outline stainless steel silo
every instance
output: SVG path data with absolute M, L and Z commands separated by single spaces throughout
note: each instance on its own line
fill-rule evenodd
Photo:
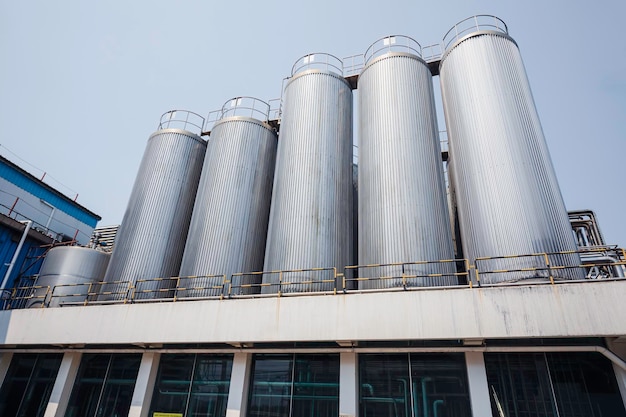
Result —
M 226 103 L 219 121 L 213 126 L 202 173 L 180 271 L 181 282 L 177 297 L 201 297 L 221 295 L 224 279 L 230 279 L 232 274 L 262 271 L 276 156 L 277 136 L 274 129 L 267 124 L 269 105 L 259 100 L 247 97 L 238 97 Z M 233 276 L 233 291 L 239 293 L 258 292 L 259 288 L 241 288 L 242 284 L 260 284 L 261 275 Z
M 509 273 L 486 273 L 480 276 L 481 282 L 487 283 L 553 276 L 557 278 L 571 279 L 584 277 L 583 269 L 573 268 L 581 263 L 577 254 L 544 256 L 540 254 L 577 250 L 568 217 L 550 157 L 519 50 L 516 43 L 509 35 L 505 23 L 492 16 L 477 16 L 459 23 L 448 32 L 444 39 L 445 50 L 440 63 L 440 79 L 449 140 L 450 155 L 454 165 L 453 179 L 456 194 L 464 254 L 480 271 L 517 270 Z M 481 260 L 482 257 L 501 257 L 510 255 L 531 255 L 521 257 Z M 567 267 L 551 270 L 547 265 Z
M 124 286 L 132 285 L 136 287 L 136 298 L 154 298 L 171 296 L 169 277 L 178 275 L 206 149 L 206 142 L 199 136 L 204 119 L 194 113 L 183 111 L 173 111 L 163 114 L 158 130 L 150 136 L 116 240 L 110 263 L 105 276 L 107 284 L 103 286 L 101 300 L 106 300 L 122 298 Z M 164 281 L 141 281 L 164 277 Z
M 41 266 L 36 283 L 39 288 L 35 291 L 34 296 L 26 305 L 30 308 L 45 306 L 52 307 L 57 307 L 67 303 L 84 303 L 96 290 L 96 283 L 103 279 L 110 258 L 110 254 L 94 249 L 76 246 L 68 246 L 66 247 L 56 247 L 49 250 Z
M 352 90 L 342 74 L 342 62 L 336 58 L 326 54 L 311 54 L 300 59 L 293 67 L 292 76 L 285 87 L 282 118 L 281 122 L 265 259 L 264 270 L 269 271 L 318 268 L 342 268 L 350 263 L 352 250 Z M 279 292 L 278 282 L 283 281 L 279 291 L 295 292 L 333 290 L 334 273 L 328 271 L 317 271 L 265 274 L 263 278 L 263 292 Z
M 359 283 L 362 289 L 404 286 L 435 286 L 456 284 L 454 256 L 445 187 L 431 73 L 421 55 L 421 47 L 415 40 L 404 36 L 388 36 L 373 43 L 365 54 L 365 65 L 359 77 L 359 237 L 359 265 L 420 262 L 396 266 L 359 268 L 359 277 L 364 280 Z

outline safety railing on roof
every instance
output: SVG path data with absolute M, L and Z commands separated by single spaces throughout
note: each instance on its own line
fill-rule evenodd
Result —
M 346 292 L 354 289 L 377 290 L 395 288 L 410 289 L 427 287 L 456 286 L 473 285 L 469 277 L 470 269 L 468 259 L 448 259 L 450 260 L 427 261 L 347 266 L 344 271 L 342 290 Z M 459 267 L 464 270 L 457 273 Z
M 185 110 L 172 110 L 162 114 L 159 124 L 159 130 L 168 129 L 180 129 L 188 131 L 195 134 L 200 135 L 202 131 L 205 122 L 205 118 L 193 112 Z
M 476 32 L 489 30 L 508 34 L 508 29 L 506 24 L 502 20 L 495 16 L 489 15 L 477 15 L 464 19 L 455 25 L 444 35 L 443 42 L 443 48 L 445 52 L 453 43 L 467 35 Z
M 365 292 L 405 291 L 448 288 L 483 288 L 507 285 L 552 285 L 626 279 L 626 250 L 612 246 L 604 246 L 571 251 L 477 258 L 473 264 L 467 259 L 456 259 L 346 266 L 342 272 L 333 267 L 236 273 L 231 275 L 212 275 L 141 279 L 135 282 L 123 281 L 62 284 L 52 286 L 38 285 L 14 288 L 6 305 L 6 309 L 148 302 L 170 302 L 209 299 L 234 299 L 241 298 L 347 294 Z
M 332 293 L 336 292 L 338 275 L 336 268 L 311 268 L 307 269 L 300 269 L 254 272 L 250 273 L 237 273 L 232 275 L 227 295 L 230 297 L 242 295 L 248 295 L 257 293 L 272 294 L 280 296 L 292 293 L 313 292 L 328 292 Z
M 392 52 L 399 52 L 406 53 L 422 57 L 422 49 L 420 44 L 410 37 L 402 35 L 392 35 L 380 39 L 374 42 L 366 51 L 364 57 L 364 63 L 366 64 L 376 57 Z
M 349 56 L 342 59 L 343 65 L 343 73 L 346 78 L 353 76 L 358 75 L 363 68 L 365 64 L 365 54 L 358 54 L 356 55 Z
M 342 60 L 333 55 L 325 53 L 313 53 L 304 56 L 297 60 L 295 64 L 293 65 L 291 75 L 293 76 L 303 71 L 314 69 L 336 73 L 339 75 L 343 76 L 343 64 Z

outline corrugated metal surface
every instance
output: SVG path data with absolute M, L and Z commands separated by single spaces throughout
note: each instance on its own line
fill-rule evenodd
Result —
M 6 285 L 7 289 L 13 288 L 21 277 L 37 274 L 41 266 L 41 260 L 39 257 L 45 252 L 46 248 L 42 246 L 42 242 L 36 240 L 29 236 L 25 240 Z M 20 224 L 23 230 L 15 230 L 3 224 L 0 227 L 0 280 L 4 278 L 17 248 L 25 226 Z M 39 233 L 31 229 L 31 233 Z
M 264 270 L 266 271 L 320 267 L 335 267 L 341 269 L 350 263 L 352 250 L 352 90 L 341 76 L 328 72 L 309 70 L 295 75 L 286 86 L 278 149 Z M 282 280 L 292 282 L 312 279 L 316 280 L 329 279 L 330 274 L 318 272 L 285 275 Z M 323 284 L 283 286 L 282 291 L 315 291 L 332 289 L 332 283 Z M 264 275 L 263 283 L 278 282 L 278 275 Z M 264 287 L 264 292 L 276 292 L 278 287 Z
M 454 255 L 444 181 L 431 75 L 424 61 L 416 56 L 403 53 L 390 53 L 375 59 L 366 66 L 359 77 L 359 124 L 360 128 L 359 159 L 359 265 L 445 260 L 453 259 Z M 430 263 L 417 266 L 360 269 L 360 275 L 365 277 L 390 276 L 400 277 L 403 272 L 410 275 L 455 273 L 455 263 Z M 432 278 L 410 278 L 406 285 L 416 286 L 454 285 L 458 280 L 453 276 Z M 402 285 L 401 277 L 382 281 L 360 281 L 361 288 L 392 287 Z
M 232 117 L 220 121 L 212 128 L 211 139 L 204 165 L 180 272 L 180 277 L 224 274 L 228 279 L 232 273 L 259 271 L 263 269 L 266 238 L 276 156 L 277 138 L 275 132 L 266 124 L 255 119 L 244 117 Z M 183 280 L 182 287 L 194 287 L 223 284 L 221 279 L 198 279 Z M 178 297 L 219 295 L 221 291 L 216 289 L 179 291 Z M 245 283 L 259 283 L 248 278 Z
M 111 254 L 93 249 L 76 246 L 72 247 L 60 247 L 52 248 L 47 254 L 42 265 L 36 285 L 47 287 L 36 290 L 34 299 L 28 303 L 27 307 L 39 307 L 45 302 L 50 307 L 57 307 L 64 303 L 85 301 L 87 292 L 96 290 L 88 285 L 103 280 Z M 44 300 L 47 291 L 49 286 L 50 292 Z M 72 294 L 86 294 L 78 296 L 69 296 Z M 65 285 L 55 289 L 56 285 Z
M 165 129 L 156 132 L 150 137 L 135 182 L 123 220 L 118 231 L 110 263 L 104 281 L 127 281 L 134 282 L 138 279 L 166 278 L 178 275 L 206 149 L 206 142 L 199 137 L 187 131 L 176 129 Z M 151 289 L 150 285 L 143 286 L 144 290 Z M 159 286 L 154 282 L 154 290 Z M 110 298 L 101 295 L 101 299 Z
M 454 181 L 465 256 L 470 258 L 498 256 L 576 250 L 567 214 L 542 130 L 520 54 L 515 42 L 506 35 L 489 32 L 478 32 L 453 46 L 444 55 L 440 68 L 442 89 L 451 157 L 454 161 Z M 480 263 L 483 270 L 540 267 L 544 264 L 540 256 Z M 482 277 L 483 282 L 495 282 L 547 276 L 545 272 L 511 274 L 490 274 Z M 552 264 L 578 265 L 580 258 L 576 255 L 551 257 Z M 584 272 L 569 268 L 554 274 L 561 278 L 583 278 Z

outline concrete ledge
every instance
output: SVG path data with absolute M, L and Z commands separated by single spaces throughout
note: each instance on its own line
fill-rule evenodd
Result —
M 593 281 L 595 282 L 479 288 L 453 288 L 396 292 L 317 296 L 194 301 L 17 310 L 0 312 L 0 346 L 63 344 L 138 344 L 325 341 L 392 340 L 419 339 L 481 339 L 501 338 L 615 336 L 626 335 L 626 281 Z

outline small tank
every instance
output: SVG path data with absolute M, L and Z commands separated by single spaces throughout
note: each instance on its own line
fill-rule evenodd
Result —
M 177 110 L 165 113 L 161 118 L 158 130 L 150 136 L 121 225 L 118 231 L 113 252 L 99 300 L 106 301 L 124 298 L 123 286 L 135 286 L 135 298 L 160 298 L 174 295 L 169 290 L 173 282 L 169 278 L 178 275 L 207 145 L 205 140 L 200 137 L 204 121 L 203 117 L 191 112 Z
M 39 287 L 27 304 L 27 308 L 35 308 L 44 306 L 51 307 L 58 307 L 66 303 L 81 303 L 86 301 L 91 293 L 92 296 L 97 290 L 97 283 L 103 279 L 110 258 L 110 254 L 94 249 L 76 246 L 67 246 L 63 247 L 56 247 L 49 250 L 43 262 L 35 285 Z

